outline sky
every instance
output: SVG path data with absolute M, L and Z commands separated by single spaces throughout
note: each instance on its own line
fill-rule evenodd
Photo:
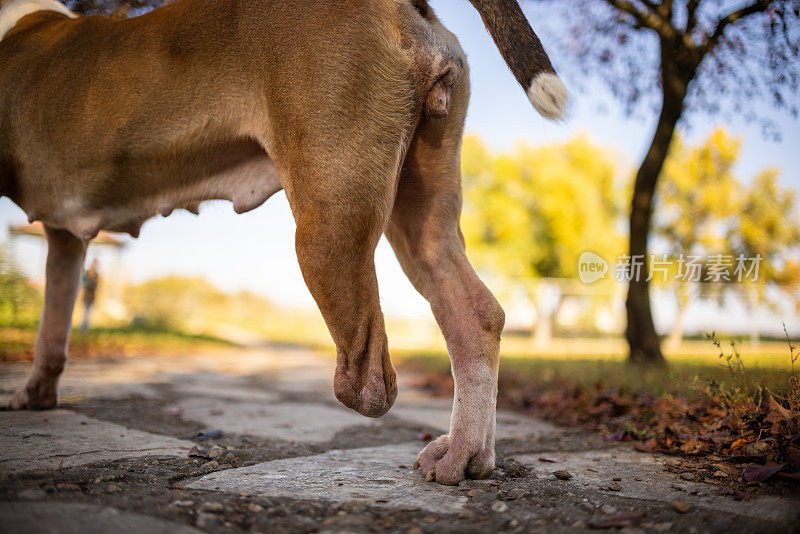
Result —
M 135 282 L 168 274 L 201 275 L 226 290 L 248 289 L 264 295 L 282 305 L 309 307 L 314 304 L 303 282 L 294 253 L 294 222 L 282 191 L 253 212 L 237 216 L 229 202 L 205 202 L 198 217 L 179 210 L 168 218 L 157 216 L 145 224 L 138 240 L 128 239 L 123 258 L 129 277 Z M 644 154 L 654 129 L 655 117 L 626 119 L 600 84 L 593 84 L 591 92 L 574 93 L 567 124 L 552 124 L 538 116 L 505 64 L 475 10 L 464 0 L 431 0 L 431 4 L 444 24 L 458 37 L 467 55 L 471 71 L 472 92 L 465 132 L 480 135 L 488 146 L 495 150 L 511 149 L 520 141 L 532 144 L 559 142 L 585 132 L 592 141 L 613 150 L 631 170 Z M 743 140 L 741 157 L 736 175 L 748 180 L 759 170 L 767 166 L 780 168 L 783 185 L 800 190 L 800 121 L 785 117 L 776 120 L 784 135 L 781 143 L 764 140 L 759 126 L 736 122 L 724 125 Z M 406 280 L 388 244 L 383 239 L 375 253 L 383 308 L 387 315 L 416 316 L 429 308 Z M 0 202 L 0 240 L 5 239 L 5 229 L 10 224 L 23 224 L 26 218 L 22 211 L 4 197 Z M 692 118 L 688 141 L 699 141 L 722 122 L 699 116 Z M 561 51 L 548 49 L 552 61 L 568 87 L 572 86 L 569 72 L 559 67 L 565 63 Z M 32 276 L 40 276 L 44 266 L 30 261 L 23 266 Z M 596 110 L 602 102 L 609 111 L 601 113 Z M 537 25 L 528 12 L 535 30 Z

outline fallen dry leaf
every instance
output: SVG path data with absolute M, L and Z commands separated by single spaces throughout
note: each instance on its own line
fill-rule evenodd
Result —
M 784 468 L 788 464 L 784 463 L 782 464 L 768 464 L 763 466 L 751 464 L 746 466 L 743 473 L 744 478 L 749 482 L 764 482 Z
M 737 450 L 743 447 L 748 444 L 752 440 L 745 438 L 740 438 L 733 442 L 730 447 L 730 450 L 733 451 Z
M 540 457 L 537 459 L 541 462 L 554 463 L 562 463 L 566 461 L 566 454 L 556 457 Z
M 686 454 L 696 454 L 702 451 L 704 447 L 702 442 L 700 440 L 692 439 L 683 444 L 679 449 Z
M 631 439 L 630 435 L 624 430 L 620 430 L 606 436 L 606 441 L 630 441 Z
M 767 422 L 776 423 L 784 421 L 791 421 L 792 415 L 790 411 L 781 405 L 771 396 L 769 398 L 769 411 L 766 417 Z

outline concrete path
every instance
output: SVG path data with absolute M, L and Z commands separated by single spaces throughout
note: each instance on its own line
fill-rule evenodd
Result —
M 338 404 L 330 394 L 333 360 L 304 350 L 282 348 L 165 358 L 145 357 L 71 363 L 63 383 L 61 408 L 45 412 L 0 411 L 0 531 L 76 533 L 205 532 L 360 532 L 365 531 L 438 532 L 532 531 L 565 532 L 624 527 L 630 532 L 791 532 L 800 527 L 800 499 L 784 490 L 772 495 L 757 487 L 742 493 L 725 484 L 682 473 L 674 458 L 634 452 L 629 444 L 608 444 L 598 436 L 567 430 L 515 413 L 498 413 L 498 468 L 492 478 L 445 488 L 425 481 L 410 467 L 428 439 L 448 430 L 450 401 L 430 398 L 408 386 L 409 377 L 401 372 L 399 401 L 388 415 L 378 420 L 364 418 Z M 0 366 L 0 403 L 4 404 L 28 372 L 27 365 Z

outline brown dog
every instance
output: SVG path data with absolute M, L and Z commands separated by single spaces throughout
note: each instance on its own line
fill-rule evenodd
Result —
M 373 418 L 388 412 L 397 394 L 396 377 L 389 356 L 373 260 L 378 238 L 385 232 L 413 285 L 427 298 L 446 339 L 456 385 L 450 433 L 427 445 L 417 460 L 426 478 L 453 485 L 467 476 L 487 477 L 494 466 L 494 434 L 499 342 L 505 314 L 468 263 L 458 223 L 461 205 L 460 146 L 469 93 L 466 59 L 455 37 L 442 26 L 425 0 L 271 1 L 181 0 L 131 20 L 76 16 L 53 0 L 0 0 L 0 190 L 45 227 L 49 244 L 45 305 L 36 339 L 33 376 L 11 401 L 12 408 L 50 408 L 55 406 L 86 244 L 102 229 L 137 234 L 145 219 L 180 208 L 192 210 L 205 199 L 229 199 L 238 213 L 255 208 L 284 188 L 297 223 L 296 250 L 304 278 L 324 317 L 338 349 L 334 393 L 343 404 Z M 471 0 L 534 106 L 547 118 L 561 118 L 567 94 L 515 0 Z

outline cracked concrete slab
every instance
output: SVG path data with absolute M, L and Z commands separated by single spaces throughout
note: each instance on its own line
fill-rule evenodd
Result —
M 355 425 L 374 424 L 375 420 L 364 417 L 342 406 L 311 403 L 291 402 L 272 403 L 268 402 L 238 402 L 205 397 L 186 399 L 179 402 L 184 419 L 200 422 L 209 428 L 220 429 L 225 432 L 308 443 L 330 441 L 339 431 Z
M 685 501 L 696 507 L 736 514 L 778 522 L 800 522 L 800 497 L 794 498 L 763 496 L 744 501 L 735 501 L 729 497 L 713 494 L 715 487 L 705 483 L 685 481 L 665 470 L 664 464 L 670 457 L 641 453 L 620 447 L 614 450 L 592 451 L 567 454 L 564 463 L 547 463 L 538 461 L 539 455 L 523 455 L 515 457 L 516 461 L 532 468 L 539 477 L 550 476 L 556 471 L 568 471 L 574 478 L 562 482 L 568 486 L 579 486 L 597 492 L 599 499 L 611 495 L 655 502 Z M 614 482 L 614 478 L 622 479 L 617 482 L 618 492 L 605 489 Z
M 191 442 L 145 432 L 98 420 L 66 410 L 59 410 L 37 412 L 23 411 L 0 412 L 0 442 L 4 443 L 0 451 L 0 472 L 22 473 L 82 465 L 121 458 L 152 456 L 170 456 L 185 457 L 192 446 Z
M 456 489 L 426 482 L 411 467 L 421 448 L 420 443 L 406 443 L 397 445 L 332 451 L 312 456 L 275 460 L 246 467 L 215 472 L 186 485 L 190 488 L 235 493 L 243 492 L 264 497 L 286 497 L 302 499 L 321 499 L 336 502 L 356 501 L 375 506 L 405 509 L 420 509 L 442 513 L 450 513 L 462 509 L 467 498 L 459 495 Z
M 186 525 L 171 522 L 153 517 L 123 511 L 113 508 L 87 504 L 52 502 L 43 503 L 35 502 L 0 502 L 0 516 L 2 520 L 2 531 L 17 534 L 105 534 L 111 532 L 118 534 L 200 534 L 201 531 Z

